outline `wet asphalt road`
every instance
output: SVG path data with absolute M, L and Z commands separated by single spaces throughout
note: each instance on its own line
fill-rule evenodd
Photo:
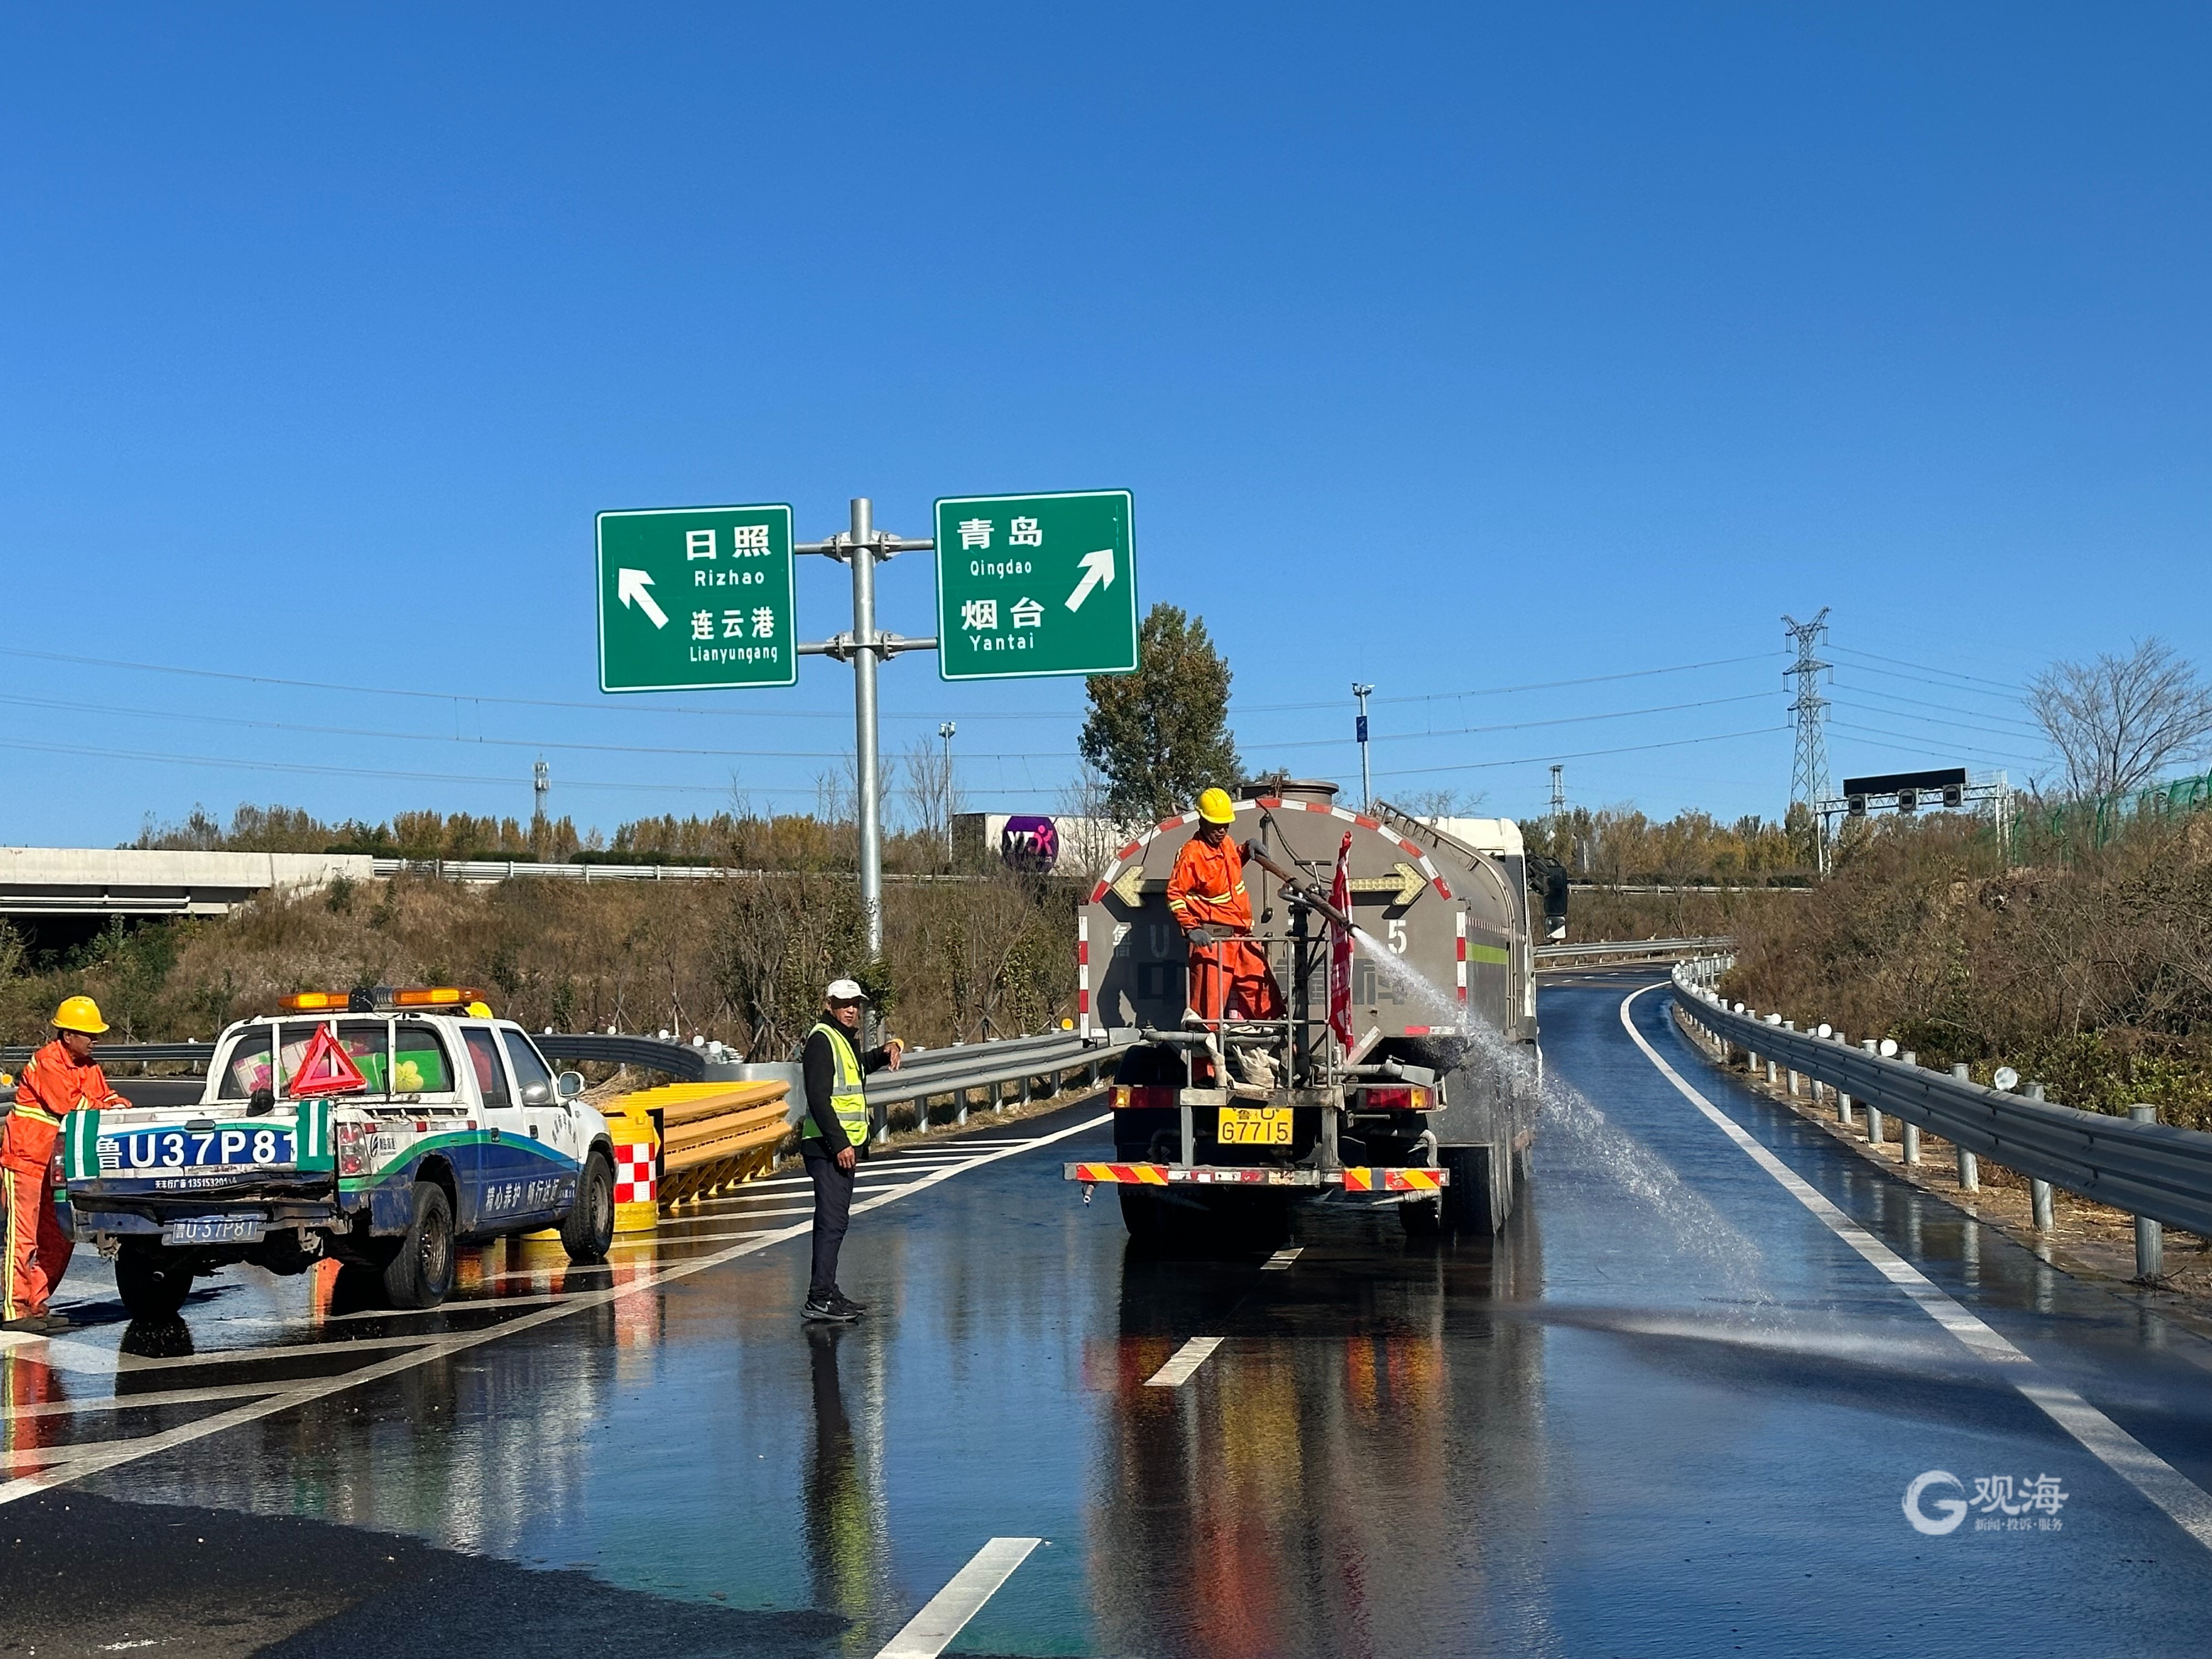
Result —
M 193 1301 L 180 1331 L 125 1330 L 97 1261 L 83 1253 L 64 1290 L 105 1324 L 0 1352 L 9 1461 L 0 1506 L 0 1653 L 348 1654 L 873 1655 L 992 1538 L 1042 1539 L 946 1650 L 966 1654 L 1159 1656 L 2072 1652 L 2200 1655 L 2212 1650 L 2212 1556 L 1892 1286 L 1669 1086 L 1621 1028 L 1622 997 L 1649 976 L 1587 975 L 1544 990 L 1545 1048 L 1556 1090 L 1520 1214 L 1498 1242 L 1409 1243 L 1387 1210 L 1339 1205 L 1307 1212 L 1285 1257 L 1161 1263 L 1130 1253 L 1109 1194 L 1086 1209 L 1058 1169 L 1108 1145 L 1096 1103 L 878 1162 L 847 1251 L 846 1287 L 876 1310 L 849 1331 L 802 1329 L 804 1187 L 763 1185 L 623 1248 L 611 1269 L 570 1272 L 551 1244 L 487 1252 L 459 1301 L 428 1316 L 334 1307 L 319 1283 L 233 1269 Z M 1670 1030 L 1658 990 L 1632 1005 L 1638 1029 L 1712 1103 L 1948 1292 L 2199 1486 L 2212 1487 L 2212 1346 L 2116 1295 L 2070 1280 L 1720 1078 Z M 1914 1476 L 1937 1468 L 1976 1481 L 2055 1477 L 2063 1503 L 1929 1537 L 1907 1525 L 1899 1500 Z M 1149 1380 L 1201 1352 L 1177 1387 Z M 40 1471 L 81 1478 L 27 1492 Z

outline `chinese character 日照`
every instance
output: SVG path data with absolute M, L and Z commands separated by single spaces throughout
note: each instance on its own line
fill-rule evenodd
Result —
M 979 549 L 987 550 L 990 547 L 994 527 L 990 520 L 971 519 L 961 522 L 958 527 L 961 538 L 961 545 L 963 551 Z
M 687 531 L 685 537 L 687 561 L 712 560 L 716 558 L 715 532 L 711 528 Z
M 1042 605 L 1025 596 L 1015 603 L 1011 609 L 1012 625 L 1016 629 L 1033 629 L 1041 627 L 1043 613 Z
M 769 552 L 769 526 L 764 524 L 741 525 L 732 527 L 732 550 L 735 556 L 763 556 Z
M 962 609 L 962 627 L 969 630 L 996 630 L 999 627 L 997 599 L 976 599 L 964 601 Z
M 1011 522 L 1009 534 L 1009 545 L 1038 547 L 1042 546 L 1042 534 L 1039 520 L 1032 517 L 1014 517 Z

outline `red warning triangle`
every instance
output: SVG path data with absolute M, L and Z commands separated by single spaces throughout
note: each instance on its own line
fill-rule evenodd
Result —
M 329 1095 L 367 1090 L 367 1079 L 334 1035 L 334 1027 L 326 1024 L 317 1029 L 285 1089 L 288 1094 L 295 1097 Z

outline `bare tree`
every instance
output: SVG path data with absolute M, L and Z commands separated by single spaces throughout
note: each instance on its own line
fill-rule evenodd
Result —
M 953 818 L 963 808 L 950 748 L 927 734 L 916 736 L 905 750 L 898 790 L 913 814 L 915 825 L 935 842 L 949 868 L 952 855 L 951 840 Z
M 2076 799 L 2130 793 L 2149 782 L 2171 763 L 2203 753 L 2212 736 L 2212 688 L 2163 641 L 2153 636 L 2136 642 L 2125 655 L 2101 654 L 2092 662 L 2056 662 L 2031 681 L 2027 704 L 2064 764 L 2069 793 Z
M 1426 789 L 1397 792 L 1388 803 L 1410 817 L 1432 825 L 1440 819 L 1467 815 L 1486 798 L 1482 793 L 1466 793 L 1455 787 L 1445 786 Z

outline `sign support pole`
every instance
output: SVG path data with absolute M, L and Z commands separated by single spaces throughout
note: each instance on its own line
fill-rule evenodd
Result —
M 871 960 L 880 959 L 883 951 L 882 842 L 878 673 L 879 663 L 905 651 L 938 648 L 936 638 L 910 639 L 877 629 L 875 620 L 875 564 L 900 552 L 933 550 L 933 541 L 905 539 L 874 530 L 871 498 L 852 498 L 848 529 L 821 543 L 798 544 L 794 552 L 818 555 L 848 562 L 852 570 L 853 620 L 852 630 L 825 641 L 798 644 L 798 655 L 825 655 L 851 665 L 854 671 L 855 767 L 859 883 L 866 946 Z

